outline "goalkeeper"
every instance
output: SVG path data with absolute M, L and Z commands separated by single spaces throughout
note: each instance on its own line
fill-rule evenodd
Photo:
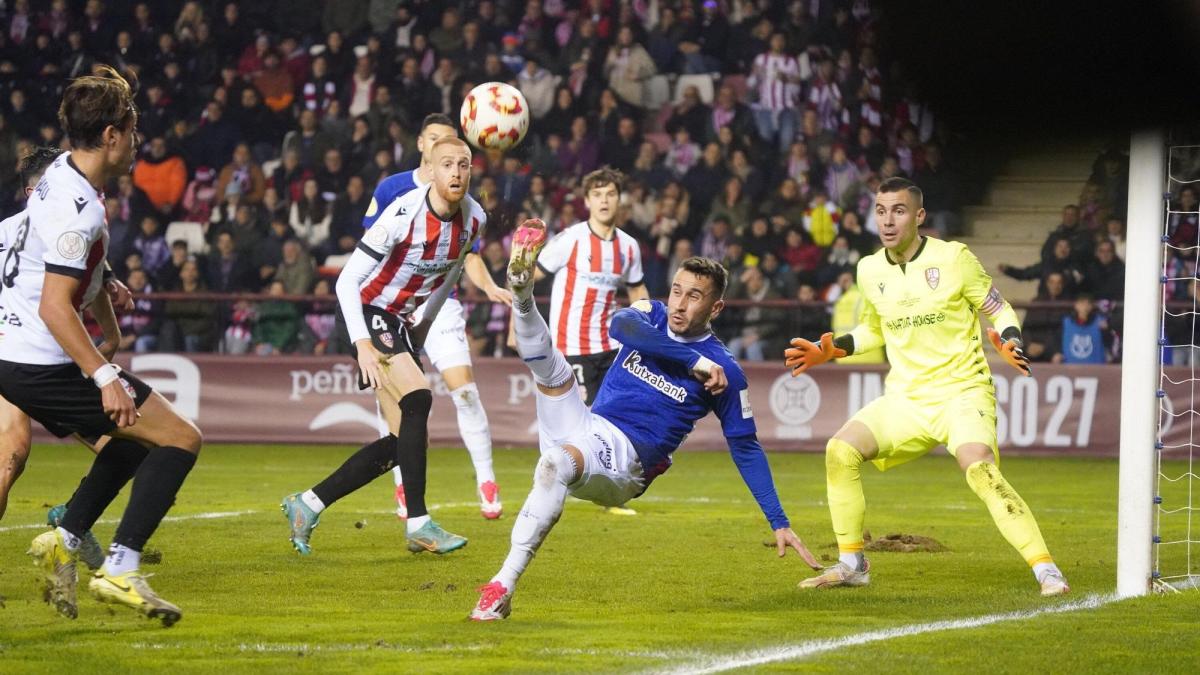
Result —
M 1014 310 L 1000 295 L 974 255 L 962 244 L 917 235 L 925 216 L 922 191 L 907 179 L 891 178 L 879 184 L 875 207 L 883 249 L 859 261 L 857 282 L 863 295 L 862 322 L 850 332 L 836 337 L 826 332 L 817 344 L 801 338 L 794 339 L 784 355 L 795 376 L 828 360 L 884 346 L 891 366 L 883 395 L 857 412 L 826 445 L 827 494 L 840 560 L 817 576 L 800 582 L 802 588 L 868 585 L 869 565 L 863 554 L 865 501 L 860 476 L 861 464 L 869 459 L 882 471 L 914 459 L 943 443 L 964 471 L 967 483 L 986 505 L 1002 535 L 1030 565 L 1044 596 L 1067 594 L 1069 585 L 1051 558 L 1030 508 L 1002 476 L 996 461 L 996 406 L 990 370 L 980 340 L 979 313 L 986 314 L 995 327 L 987 330 L 988 339 L 1007 363 L 1029 377 L 1029 364 L 1021 350 L 1020 325 Z

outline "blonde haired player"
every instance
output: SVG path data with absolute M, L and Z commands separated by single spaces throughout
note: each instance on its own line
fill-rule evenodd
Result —
M 1032 568 L 1044 596 L 1067 594 L 1069 586 L 1049 553 L 1030 508 L 1004 478 L 996 462 L 996 405 L 991 375 L 980 339 L 979 313 L 986 314 L 996 328 L 988 328 L 988 339 L 1007 362 L 1029 377 L 1029 365 L 1021 350 L 1020 322 L 1011 306 L 1002 298 L 974 255 L 963 244 L 918 236 L 917 228 L 925 219 L 921 189 L 906 179 L 890 178 L 877 189 L 875 209 L 883 249 L 859 261 L 857 279 L 864 298 L 863 320 L 853 331 L 836 337 L 826 332 L 817 344 L 801 338 L 794 339 L 784 355 L 795 376 L 831 359 L 885 346 L 891 366 L 883 395 L 860 410 L 829 441 L 826 448 L 827 493 L 840 559 L 818 576 L 800 582 L 802 588 L 868 585 L 870 567 L 863 554 L 865 501 L 859 470 L 864 460 L 871 460 L 881 471 L 914 459 L 944 443 L 965 473 L 967 483 L 988 508 L 1000 532 Z

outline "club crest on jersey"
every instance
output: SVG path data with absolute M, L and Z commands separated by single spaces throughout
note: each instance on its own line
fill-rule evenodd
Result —
M 925 278 L 931 290 L 935 290 L 939 284 L 940 278 L 940 270 L 936 267 L 932 267 L 925 270 Z
M 394 349 L 394 340 L 392 334 L 388 332 L 383 332 L 379 334 L 380 341 L 389 349 Z
M 69 260 L 76 260 L 82 258 L 87 250 L 86 241 L 82 235 L 77 232 L 65 232 L 58 237 L 56 244 L 57 251 L 62 258 Z

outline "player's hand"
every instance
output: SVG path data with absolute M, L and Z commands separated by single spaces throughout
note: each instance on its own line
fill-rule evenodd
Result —
M 372 389 L 380 389 L 384 381 L 384 370 L 386 365 L 387 357 L 376 350 L 370 339 L 361 339 L 354 344 L 357 350 L 357 359 L 361 375 L 364 381 L 369 384 Z
M 105 289 L 109 295 L 111 304 L 114 309 L 128 311 L 134 309 L 134 304 L 131 291 L 126 285 L 117 279 L 113 278 L 108 280 L 105 284 Z
M 987 328 L 988 339 L 996 350 L 1005 361 L 1026 376 L 1031 376 L 1031 368 L 1028 359 L 1024 354 L 1019 340 L 1011 339 L 1002 341 L 998 332 L 993 328 Z
M 789 528 L 779 528 L 774 531 L 777 547 L 777 552 L 779 557 L 784 557 L 787 553 L 789 547 L 793 549 L 804 559 L 805 563 L 815 570 L 820 570 L 822 567 L 815 557 L 808 549 L 796 534 Z
M 692 367 L 692 376 L 703 383 L 706 390 L 713 395 L 719 395 L 729 386 L 723 367 L 702 356 L 699 361 Z
M 497 286 L 485 290 L 488 299 L 492 302 L 504 304 L 506 306 L 511 307 L 513 297 L 510 290 Z
M 833 336 L 832 332 L 826 332 L 820 338 L 819 343 L 814 343 L 802 338 L 795 338 L 790 341 L 791 347 L 784 350 L 785 363 L 792 371 L 793 376 L 797 376 L 811 368 L 836 358 L 842 358 L 847 355 L 845 350 L 836 347 L 833 343 Z
M 135 423 L 138 414 L 134 400 L 125 389 L 122 381 L 118 378 L 101 388 L 102 404 L 104 411 L 116 424 L 119 429 L 131 426 Z

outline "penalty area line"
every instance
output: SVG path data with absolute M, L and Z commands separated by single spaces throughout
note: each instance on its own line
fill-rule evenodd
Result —
M 231 518 L 258 513 L 258 510 L 239 510 L 241 511 L 211 512 L 174 516 L 167 516 L 163 518 L 163 522 L 169 522 Z M 6 526 L 0 527 L 0 533 L 5 532 L 26 529 L 45 529 L 50 526 L 43 522 L 41 523 Z M 109 519 L 98 520 L 96 524 L 118 524 L 120 519 Z
M 779 662 L 795 660 L 835 651 L 850 647 L 936 632 L 977 628 L 1003 622 L 1026 620 L 1045 615 L 1095 609 L 1119 600 L 1115 594 L 1094 594 L 1080 600 L 1037 609 L 993 614 L 888 628 L 837 638 L 820 639 L 765 649 L 752 650 L 724 656 L 716 655 L 699 658 L 689 663 L 667 669 L 648 671 L 656 675 L 709 674 Z

